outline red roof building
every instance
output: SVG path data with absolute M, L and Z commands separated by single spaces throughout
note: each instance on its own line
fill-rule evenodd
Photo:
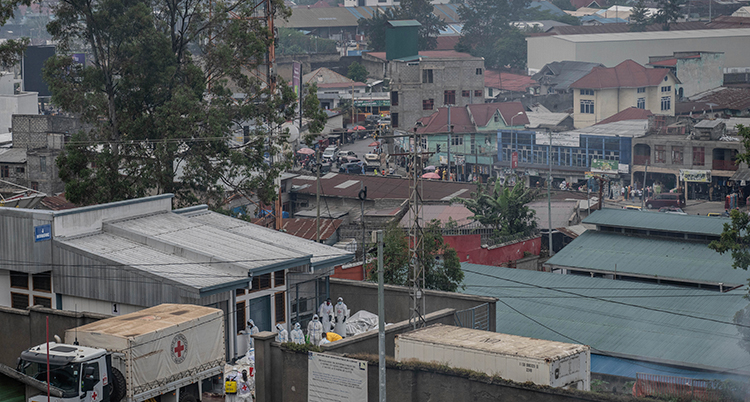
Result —
M 537 93 L 536 89 L 540 86 L 531 76 L 515 74 L 490 70 L 486 70 L 484 76 L 484 81 L 486 90 L 485 99 L 496 98 L 503 94 L 511 95 L 518 94 Z

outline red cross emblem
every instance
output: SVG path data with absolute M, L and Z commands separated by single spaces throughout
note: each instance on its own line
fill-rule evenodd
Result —
M 92 396 L 92 401 L 96 401 L 96 400 L 98 396 L 96 392 L 97 391 L 93 391 Z
M 247 386 L 244 382 L 242 385 L 242 391 L 247 391 Z
M 174 349 L 174 352 L 178 355 L 176 356 L 181 357 L 181 354 L 184 349 L 185 349 L 184 344 L 183 346 L 180 340 L 179 342 L 178 340 L 177 345 Z

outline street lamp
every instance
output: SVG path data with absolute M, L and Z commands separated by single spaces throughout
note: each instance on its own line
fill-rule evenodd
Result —
M 514 118 L 518 116 L 523 114 L 523 111 L 519 111 L 518 113 L 511 117 L 510 121 L 511 125 L 512 145 L 513 151 L 511 155 L 511 166 L 514 170 L 516 168 L 514 167 L 513 166 L 513 154 L 517 154 L 517 137 L 515 140 L 515 146 L 513 146 L 513 140 L 515 136 L 515 131 L 513 123 Z M 517 166 L 517 161 L 516 164 Z

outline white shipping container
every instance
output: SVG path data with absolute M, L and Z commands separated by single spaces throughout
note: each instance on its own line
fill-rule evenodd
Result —
M 83 346 L 106 349 L 114 354 L 113 365 L 124 374 L 127 385 L 127 400 L 139 400 L 151 390 L 156 390 L 163 385 L 183 379 L 193 383 L 198 374 L 214 368 L 220 373 L 225 360 L 224 333 L 224 320 L 222 310 L 197 305 L 164 304 L 120 316 L 112 317 L 66 331 L 65 337 L 66 343 L 71 344 L 76 340 Z
M 398 335 L 395 340 L 395 356 L 398 361 L 413 359 L 421 361 L 445 364 L 451 367 L 469 369 L 521 383 L 529 381 L 540 385 L 585 390 L 590 390 L 590 346 L 550 341 L 505 334 L 439 324 L 431 326 L 411 332 Z

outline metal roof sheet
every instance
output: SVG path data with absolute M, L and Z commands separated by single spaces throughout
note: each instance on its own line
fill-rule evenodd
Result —
M 282 245 L 290 249 L 305 255 L 312 254 L 311 263 L 315 269 L 331 267 L 348 262 L 355 257 L 352 253 L 339 249 L 268 228 L 207 210 L 185 214 L 188 219 L 199 222 L 257 241 L 273 246 Z
M 153 248 L 110 233 L 99 232 L 95 234 L 71 238 L 57 238 L 57 241 L 75 248 L 84 251 L 165 279 L 177 283 L 199 289 L 212 287 L 241 280 L 249 281 L 246 270 L 200 262 L 157 250 Z
M 285 244 L 274 245 L 253 239 L 195 220 L 174 213 L 168 212 L 158 214 L 111 222 L 105 225 L 105 232 L 111 226 L 123 231 L 147 237 L 149 242 L 151 239 L 188 250 L 213 260 L 229 262 L 245 268 L 255 274 L 260 274 L 307 264 L 311 254 L 297 251 Z
M 661 40 L 711 38 L 738 37 L 745 37 L 750 36 L 750 29 L 738 28 L 732 29 L 711 29 L 667 31 L 660 30 L 649 32 L 626 32 L 595 34 L 565 35 L 558 35 L 554 37 L 569 42 L 578 42 L 582 43 L 589 42 L 626 42 L 642 40 L 646 41 L 651 40 Z
M 545 263 L 553 266 L 629 275 L 647 278 L 716 285 L 721 284 L 739 286 L 746 283 L 750 274 L 743 270 L 737 270 L 732 267 L 732 257 L 728 254 L 720 254 L 708 248 L 706 243 L 621 235 L 607 232 L 586 231 L 552 257 Z
M 27 159 L 27 154 L 25 148 L 2 148 L 0 151 L 0 162 L 7 163 L 25 163 Z
M 496 297 L 500 300 L 496 305 L 497 331 L 517 335 L 564 342 L 573 342 L 591 346 L 594 353 L 717 371 L 740 372 L 747 375 L 750 355 L 739 343 L 742 338 L 732 321 L 735 313 L 748 305 L 744 290 L 721 293 L 704 290 L 558 274 L 462 263 L 466 288 L 463 293 Z
M 694 215 L 682 215 L 608 208 L 597 211 L 582 221 L 587 224 L 602 225 L 627 228 L 633 228 L 708 235 L 715 236 L 719 236 L 723 230 L 723 225 L 726 221 L 713 217 Z

